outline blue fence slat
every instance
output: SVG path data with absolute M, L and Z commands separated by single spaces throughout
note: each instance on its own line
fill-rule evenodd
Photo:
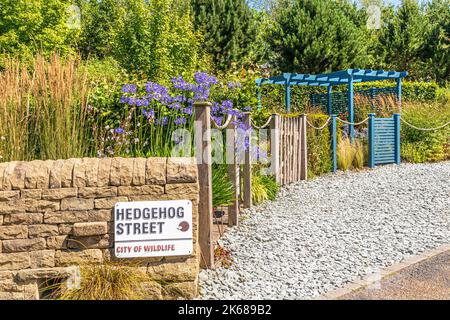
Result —
M 400 115 L 397 114 L 390 118 L 375 118 L 375 114 L 369 114 L 369 167 L 373 167 L 378 164 L 400 163 Z

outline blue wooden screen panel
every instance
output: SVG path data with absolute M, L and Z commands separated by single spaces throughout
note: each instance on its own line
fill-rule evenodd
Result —
M 373 167 L 378 164 L 400 163 L 400 115 L 396 114 L 391 118 L 375 118 L 375 114 L 369 114 L 369 166 Z

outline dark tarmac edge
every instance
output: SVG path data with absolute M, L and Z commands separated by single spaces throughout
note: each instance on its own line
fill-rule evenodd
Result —
M 450 300 L 450 244 L 445 244 L 437 248 L 406 259 L 401 262 L 380 270 L 378 273 L 371 274 L 346 284 L 345 286 L 328 292 L 319 297 L 318 300 Z

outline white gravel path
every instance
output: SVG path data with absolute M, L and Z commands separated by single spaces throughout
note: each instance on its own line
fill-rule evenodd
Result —
M 277 200 L 257 206 L 246 212 L 245 219 L 239 227 L 230 229 L 220 241 L 224 246 L 232 251 L 233 265 L 228 269 L 204 270 L 199 274 L 202 299 L 307 299 L 316 297 L 328 291 L 342 286 L 346 283 L 400 261 L 407 257 L 450 242 L 450 161 L 432 164 L 409 164 L 381 166 L 375 169 L 361 172 L 330 174 L 283 188 Z

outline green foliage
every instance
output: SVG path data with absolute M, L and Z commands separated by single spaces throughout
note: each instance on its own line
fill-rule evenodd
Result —
M 449 81 L 450 75 L 450 4 L 448 0 L 433 0 L 430 4 L 426 12 L 426 22 L 428 23 L 430 31 L 426 39 L 425 47 L 423 53 L 427 66 L 427 71 L 431 74 L 442 84 Z
M 397 70 L 408 70 L 413 77 L 419 70 L 421 59 L 421 53 L 425 44 L 425 39 L 424 35 L 427 31 L 427 22 L 423 17 L 424 15 L 417 1 L 405 0 L 394 15 L 386 18 L 384 22 L 386 26 L 380 30 L 380 34 L 378 38 L 379 44 L 377 48 L 377 54 L 382 57 L 380 67 Z
M 47 55 L 56 50 L 63 54 L 68 53 L 73 51 L 73 47 L 79 32 L 76 28 L 74 29 L 70 28 L 68 23 L 69 13 L 67 10 L 70 4 L 68 0 L 2 0 L 0 3 L 0 53 L 12 53 L 26 59 L 32 59 L 34 53 L 39 52 L 43 53 Z
M 251 186 L 252 198 L 252 203 L 257 204 L 269 200 L 273 201 L 275 199 L 279 189 L 278 185 L 272 176 L 268 176 L 257 173 L 253 173 L 252 176 Z
M 356 8 L 348 2 L 344 1 L 312 0 L 278 0 L 273 11 L 273 25 L 267 39 L 275 54 L 275 63 L 279 70 L 306 73 L 319 73 L 349 68 L 353 66 L 364 66 L 366 62 L 366 55 L 367 43 L 364 32 L 359 26 L 360 21 L 356 17 Z
M 402 140 L 401 155 L 404 160 L 411 162 L 423 162 L 438 161 L 450 159 L 450 126 L 434 131 L 421 131 L 410 127 L 402 123 L 401 130 L 401 138 Z M 402 118 L 417 127 L 426 128 L 430 128 L 437 127 L 444 124 L 450 120 L 450 109 L 448 103 L 406 103 L 403 107 Z
M 308 176 L 311 178 L 331 171 L 332 167 L 331 140 L 331 135 L 330 128 L 326 127 L 320 131 L 308 126 L 307 131 L 307 140 L 308 162 Z M 309 114 L 308 119 L 314 126 L 318 127 L 324 124 L 328 117 L 327 115 L 315 114 Z M 338 133 L 338 138 L 340 135 L 340 130 Z
M 261 174 L 260 181 L 264 186 L 266 190 L 267 195 L 267 199 L 271 201 L 274 201 L 277 195 L 279 190 L 279 186 L 275 180 L 276 179 L 272 176 L 262 175 Z
M 234 199 L 234 189 L 233 185 L 229 179 L 228 180 L 227 165 L 225 164 L 212 164 L 212 185 L 213 203 L 213 207 L 216 208 L 220 206 L 227 206 L 231 204 Z
M 246 62 L 246 58 L 250 53 L 251 44 L 256 40 L 256 29 L 253 20 L 253 13 L 248 6 L 245 0 L 211 0 L 207 1 L 201 0 L 192 0 L 191 5 L 195 23 L 195 29 L 201 32 L 204 36 L 203 49 L 211 55 L 215 67 L 219 70 L 228 70 L 234 65 L 240 67 Z

